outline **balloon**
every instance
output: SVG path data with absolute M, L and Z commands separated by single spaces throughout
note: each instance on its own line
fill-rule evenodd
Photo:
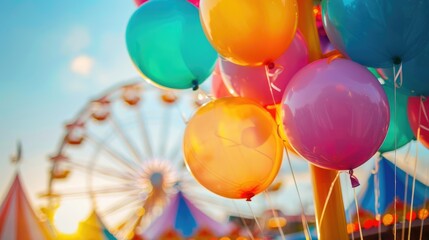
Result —
M 149 0 L 134 0 L 134 3 L 137 4 L 135 5 L 139 7 L 140 6 L 144 3 L 148 1 Z M 199 6 L 199 1 L 201 0 L 187 0 L 191 3 L 197 7 Z
M 221 58 L 220 63 L 222 76 L 228 89 L 233 89 L 232 93 L 243 97 L 247 97 L 259 102 L 262 106 L 272 105 L 280 103 L 286 87 L 289 82 L 295 73 L 309 62 L 307 49 L 305 41 L 301 34 L 297 32 L 294 39 L 287 50 L 274 62 L 284 68 L 282 72 L 273 83 L 280 91 L 273 89 L 272 90 L 275 102 L 273 100 L 271 93 L 271 88 L 268 84 L 265 66 L 259 66 L 255 67 L 238 65 Z
M 232 96 L 228 89 L 225 85 L 220 72 L 219 60 L 216 65 L 215 69 L 212 74 L 212 84 L 211 86 L 212 90 L 212 94 L 213 94 L 215 98 L 220 98 L 225 97 Z
M 315 17 L 317 30 L 319 37 L 320 44 L 321 50 L 323 54 L 326 54 L 334 50 L 336 50 L 330 42 L 326 32 L 323 25 L 322 16 L 322 12 L 320 4 L 319 4 L 315 6 L 314 6 L 313 10 Z
M 411 128 L 414 134 L 419 141 L 427 148 L 429 148 L 429 118 L 428 120 L 429 115 L 426 113 L 429 113 L 429 101 L 425 98 L 421 101 L 421 97 L 409 97 L 408 102 L 408 117 Z M 420 126 L 420 133 L 418 137 L 418 134 L 419 124 Z M 420 116 L 420 122 L 419 119 L 419 114 Z
M 385 139 L 379 150 L 380 153 L 391 151 L 399 148 L 410 142 L 414 137 L 413 133 L 410 126 L 408 119 L 407 112 L 408 96 L 399 92 L 396 93 L 396 118 L 395 115 L 395 103 L 394 90 L 392 86 L 383 85 L 383 88 L 387 96 L 390 108 L 390 118 L 389 129 Z M 396 145 L 395 142 L 395 136 L 396 138 Z
M 398 89 L 398 91 L 401 91 L 408 95 L 415 96 L 419 96 L 423 95 L 425 96 L 429 95 L 429 42 L 420 55 L 409 61 L 403 64 L 403 69 L 402 67 L 403 75 L 403 79 L 402 83 Z M 389 79 L 384 82 L 388 85 L 394 86 L 394 80 L 393 71 L 392 67 L 387 69 L 383 69 L 382 71 L 386 76 Z M 400 83 L 399 77 L 396 83 Z
M 200 3 L 200 13 L 204 30 L 208 38 L 218 53 L 230 61 L 240 65 L 248 65 L 255 66 L 267 64 L 274 61 L 282 55 L 292 41 L 297 27 L 297 5 L 296 0 L 290 0 L 286 1 L 280 0 L 232 0 L 205 0 Z
M 188 0 L 188 1 L 197 7 L 199 7 L 200 0 Z
M 429 14 L 427 14 L 429 7 L 429 0 L 422 1 L 414 0 L 410 1 L 396 0 L 326 0 L 322 2 L 323 21 L 328 35 L 335 48 L 339 50 L 353 60 L 363 65 L 379 68 L 380 67 L 387 68 L 399 63 L 408 61 L 418 55 L 429 40 L 429 31 L 426 30 L 429 23 Z
M 129 21 L 126 32 L 126 41 L 129 54 L 138 71 L 145 77 L 153 83 L 160 86 L 177 89 L 184 89 L 194 87 L 203 82 L 212 72 L 217 58 L 217 54 L 211 46 L 204 34 L 199 20 L 198 9 L 193 6 L 185 0 L 178 0 L 174 1 L 164 0 L 148 1 L 137 9 Z
M 137 4 L 135 5 L 139 7 L 140 6 L 144 3 L 148 1 L 149 0 L 134 0 L 134 3 Z
M 386 95 L 376 78 L 364 67 L 352 61 L 344 59 L 336 59 L 330 62 L 326 59 L 321 59 L 310 64 L 299 71 L 293 78 L 286 89 L 282 107 L 282 116 L 285 132 L 295 150 L 306 159 L 319 167 L 336 170 L 351 170 L 359 166 L 371 158 L 379 148 L 387 133 L 389 121 L 389 107 Z
M 282 160 L 283 147 L 281 139 L 277 136 L 277 127 L 270 114 L 256 103 L 249 99 L 236 97 L 219 98 L 210 102 L 198 109 L 188 123 L 185 131 L 183 147 L 186 165 L 192 174 L 199 183 L 209 190 L 224 197 L 237 199 L 242 198 L 249 200 L 255 195 L 268 188 L 278 173 Z

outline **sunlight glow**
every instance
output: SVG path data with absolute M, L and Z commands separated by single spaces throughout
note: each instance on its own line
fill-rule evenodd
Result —
M 61 233 L 66 234 L 70 234 L 75 233 L 78 229 L 79 224 L 86 216 L 82 214 L 86 214 L 85 211 L 76 211 L 77 207 L 76 204 L 66 202 L 62 204 L 61 205 L 57 210 L 54 217 L 54 224 L 56 229 Z

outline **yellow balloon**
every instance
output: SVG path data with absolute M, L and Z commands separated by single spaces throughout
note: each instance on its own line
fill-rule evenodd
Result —
M 202 0 L 200 3 L 200 15 L 205 33 L 211 43 L 218 53 L 230 61 L 240 65 L 249 66 L 255 66 L 268 64 L 273 62 L 285 52 L 294 37 L 297 26 L 298 9 L 296 0 Z
M 227 97 L 214 100 L 199 108 L 189 122 L 185 131 L 183 147 L 186 165 L 192 174 L 199 183 L 209 190 L 224 197 L 237 199 L 242 198 L 249 200 L 255 195 L 263 191 L 271 185 L 281 166 L 283 150 L 282 140 L 277 133 L 277 126 L 274 120 L 266 110 L 251 100 L 239 97 Z

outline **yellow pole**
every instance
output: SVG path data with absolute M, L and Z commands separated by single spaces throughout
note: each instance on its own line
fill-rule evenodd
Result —
M 321 216 L 330 187 L 337 174 L 337 171 L 323 169 L 312 165 L 310 165 L 314 194 L 315 210 L 319 240 L 348 240 L 347 229 L 345 214 L 340 183 L 338 178 L 334 186 L 324 214 L 322 225 L 320 225 Z M 298 27 L 306 40 L 309 50 L 310 61 L 314 61 L 318 59 L 322 58 L 322 54 L 313 12 L 313 0 L 298 0 L 299 18 Z

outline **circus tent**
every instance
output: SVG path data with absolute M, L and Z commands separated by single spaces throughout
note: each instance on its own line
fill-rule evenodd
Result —
M 15 178 L 9 190 L 0 207 L 0 240 L 7 240 L 22 239 L 33 240 L 54 239 L 50 231 L 46 225 L 38 219 L 29 202 L 22 186 L 19 174 L 16 174 Z
M 143 233 L 143 237 L 149 239 L 159 239 L 167 233 L 171 233 L 173 232 L 181 237 L 190 237 L 202 232 L 210 232 L 216 236 L 222 236 L 228 234 L 231 229 L 229 225 L 219 223 L 207 216 L 179 191 L 179 192 L 172 197 L 170 203 L 165 209 L 162 215 L 153 222 L 151 224 Z
M 369 212 L 376 216 L 375 197 L 375 178 L 377 175 L 379 185 L 378 189 L 379 193 L 379 197 L 378 199 L 379 205 L 378 212 L 383 215 L 389 207 L 389 206 L 393 204 L 395 200 L 395 195 L 394 184 L 396 180 L 396 199 L 402 202 L 411 203 L 411 201 L 413 190 L 413 176 L 407 173 L 403 170 L 397 167 L 396 170 L 396 178 L 395 175 L 395 165 L 384 157 L 382 157 L 378 163 L 378 170 L 375 176 L 373 173 L 368 180 L 368 184 L 366 187 L 361 193 L 359 197 L 359 202 L 360 208 Z M 416 207 L 420 207 L 424 204 L 426 199 L 425 194 L 427 186 L 416 178 L 414 193 L 413 205 Z M 351 204 L 353 209 L 354 204 Z
M 78 234 L 79 232 L 80 237 L 83 237 L 87 239 L 96 240 L 116 240 L 116 239 L 108 230 L 103 223 L 100 218 L 94 210 L 86 220 L 81 222 L 79 225 Z

